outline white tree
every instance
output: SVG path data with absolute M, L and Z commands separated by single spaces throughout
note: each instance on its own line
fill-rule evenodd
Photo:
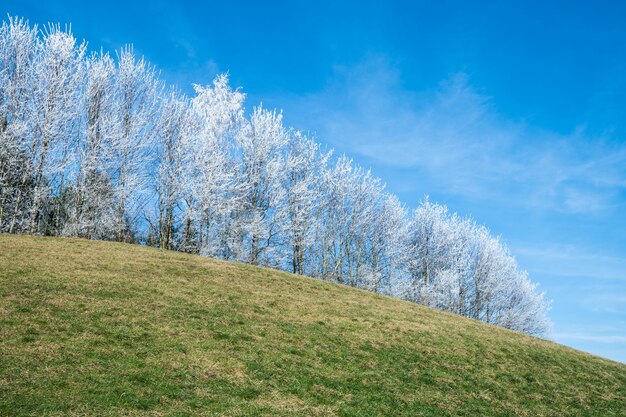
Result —
M 288 252 L 286 259 L 290 257 L 292 272 L 298 274 L 304 274 L 307 254 L 312 244 L 315 218 L 319 213 L 320 200 L 323 194 L 322 185 L 322 174 L 332 152 L 322 152 L 319 144 L 299 131 L 290 132 L 283 172 L 284 203 L 280 204 L 284 212 L 280 215 L 284 222 L 282 228 Z
M 410 299 L 416 302 L 428 303 L 427 291 L 431 284 L 435 271 L 443 269 L 440 265 L 445 254 L 448 234 L 446 219 L 448 212 L 447 208 L 441 205 L 433 204 L 426 200 L 414 211 L 409 228 L 409 250 L 412 256 L 408 263 L 412 282 Z
M 33 170 L 32 157 L 35 151 L 36 144 L 31 136 L 33 119 L 32 114 L 34 91 L 38 82 L 35 66 L 40 42 L 37 36 L 38 30 L 37 26 L 30 27 L 28 23 L 22 19 L 9 17 L 8 22 L 4 22 L 0 28 L 0 230 L 11 233 L 21 231 L 27 228 L 28 210 L 31 206 L 32 196 Z
M 133 229 L 141 214 L 147 198 L 149 173 L 146 162 L 151 160 L 156 129 L 157 100 L 161 87 L 154 70 L 143 58 L 137 59 L 131 46 L 127 46 L 118 53 L 118 63 L 114 80 L 114 117 L 113 123 L 116 130 L 112 142 L 111 180 L 117 204 L 116 227 L 116 240 L 123 241 L 132 239 Z
M 156 213 L 156 221 L 151 221 L 148 215 L 148 220 L 153 226 L 159 247 L 165 249 L 172 249 L 174 245 L 174 232 L 177 214 L 180 208 L 180 202 L 185 192 L 185 170 L 187 169 L 184 144 L 185 138 L 189 136 L 190 120 L 189 101 L 177 91 L 173 90 L 162 99 L 158 114 L 155 150 L 155 162 L 158 166 L 150 183 L 154 189 L 157 203 L 153 204 Z
M 240 152 L 241 161 L 239 174 L 244 192 L 239 221 L 244 227 L 245 233 L 246 259 L 241 259 L 254 264 L 264 263 L 277 266 L 283 261 L 276 259 L 281 220 L 280 215 L 285 212 L 279 205 L 285 201 L 283 186 L 284 149 L 288 141 L 288 135 L 282 124 L 282 115 L 274 111 L 269 111 L 260 106 L 254 109 L 249 121 L 236 137 L 238 152 Z
M 183 163 L 185 167 L 183 199 L 184 207 L 184 225 L 182 249 L 186 251 L 199 252 L 208 255 L 239 259 L 239 251 L 236 227 L 233 218 L 236 206 L 243 200 L 243 190 L 236 175 L 240 170 L 240 163 L 237 159 L 234 136 L 238 136 L 244 119 L 243 110 L 244 94 L 237 90 L 232 90 L 228 83 L 228 76 L 224 74 L 215 78 L 212 87 L 195 86 L 196 95 L 192 100 L 190 126 L 184 139 L 183 147 L 185 156 Z
M 343 265 L 347 236 L 346 230 L 349 217 L 348 196 L 350 190 L 349 185 L 352 179 L 353 164 L 351 160 L 343 156 L 336 161 L 335 165 L 324 170 L 322 187 L 324 192 L 315 232 L 316 247 L 315 251 L 316 265 L 314 275 L 326 280 L 333 280 L 344 284 Z
M 111 181 L 111 175 L 114 167 L 113 150 L 113 140 L 117 133 L 114 94 L 115 63 L 107 53 L 91 54 L 86 61 L 86 74 L 82 102 L 83 123 L 81 131 L 75 188 L 74 204 L 68 221 L 63 232 L 65 235 L 99 239 L 115 239 L 117 230 L 115 214 L 116 210 Z
M 413 300 L 430 306 L 512 329 L 540 335 L 545 333 L 550 325 L 547 319 L 548 304 L 530 281 L 524 271 L 520 271 L 515 260 L 509 253 L 507 248 L 484 227 L 449 212 L 445 206 L 433 204 L 426 199 L 414 213 L 410 228 L 408 249 L 412 259 L 407 263 L 412 282 L 409 298 Z
M 327 279 L 357 287 L 369 285 L 375 272 L 371 270 L 372 264 L 368 261 L 376 244 L 374 234 L 380 216 L 385 195 L 381 181 L 346 157 L 340 157 L 333 168 L 325 171 L 323 188 L 325 192 L 319 217 L 320 221 L 316 228 L 316 239 L 319 243 L 315 252 L 317 265 L 315 275 Z
M 26 152 L 33 168 L 32 177 L 33 188 L 32 199 L 29 210 L 28 232 L 33 233 L 38 231 L 42 213 L 42 205 L 54 188 L 62 189 L 72 146 L 67 139 L 75 136 L 78 118 L 77 108 L 85 48 L 85 43 L 79 44 L 69 31 L 62 31 L 59 25 L 50 25 L 44 33 L 42 39 L 29 44 L 33 58 L 29 68 L 32 84 L 28 89 L 28 97 L 24 97 L 30 105 L 21 109 L 27 121 L 28 129 L 22 134 L 30 137 Z M 25 173 L 23 180 L 29 176 Z M 19 193 L 17 201 L 21 201 Z M 12 222 L 10 229 L 16 224 Z
M 407 209 L 402 205 L 396 196 L 389 194 L 382 195 L 382 201 L 370 227 L 372 231 L 372 241 L 370 253 L 371 276 L 369 288 L 373 291 L 389 294 L 394 294 L 396 290 L 396 283 L 404 280 L 403 268 L 407 259 L 405 249 L 407 245 L 408 233 Z

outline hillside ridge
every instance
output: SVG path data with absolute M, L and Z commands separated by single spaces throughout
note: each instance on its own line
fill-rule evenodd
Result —
M 76 239 L 43 238 L 0 234 L 0 415 L 154 415 L 287 416 L 314 415 L 335 416 L 420 415 L 621 416 L 626 408 L 626 366 L 551 342 L 407 302 L 335 284 L 278 271 L 134 245 Z

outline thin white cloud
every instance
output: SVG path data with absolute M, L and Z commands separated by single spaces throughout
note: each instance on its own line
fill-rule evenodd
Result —
M 580 333 L 557 333 L 552 336 L 556 339 L 555 340 L 564 342 L 569 341 L 589 341 L 594 342 L 615 344 L 616 343 L 622 344 L 626 344 L 626 336 L 616 335 L 596 335 L 583 332 Z
M 626 281 L 626 259 L 619 256 L 596 252 L 591 249 L 568 244 L 559 244 L 555 243 L 545 244 L 529 243 L 513 245 L 512 249 L 516 256 L 523 258 L 525 267 L 533 270 L 536 275 L 543 276 L 570 278 L 586 278 L 600 280 L 611 280 Z
M 404 89 L 400 75 L 385 58 L 373 57 L 355 68 L 337 68 L 335 77 L 324 91 L 287 100 L 289 112 L 297 112 L 296 125 L 300 128 L 316 127 L 320 137 L 353 155 L 364 157 L 373 163 L 398 169 L 413 170 L 416 184 L 429 183 L 440 191 L 477 199 L 507 201 L 513 204 L 572 213 L 592 213 L 615 208 L 621 204 L 619 198 L 626 188 L 626 146 L 612 143 L 602 138 L 589 138 L 582 127 L 567 136 L 531 127 L 520 121 L 506 120 L 493 108 L 490 98 L 478 93 L 464 74 L 454 74 L 432 91 L 414 92 Z

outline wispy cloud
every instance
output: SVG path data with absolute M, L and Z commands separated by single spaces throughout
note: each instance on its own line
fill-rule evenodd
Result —
M 626 336 L 614 335 L 598 335 L 590 334 L 587 332 L 580 333 L 558 333 L 553 335 L 556 340 L 567 341 L 588 341 L 613 344 L 617 343 L 626 345 Z
M 583 126 L 566 135 L 529 126 L 522 121 L 507 120 L 494 109 L 491 99 L 473 88 L 467 76 L 461 73 L 452 75 L 435 89 L 421 92 L 409 91 L 403 87 L 400 73 L 383 57 L 372 57 L 361 65 L 351 68 L 337 67 L 334 78 L 323 92 L 288 99 L 288 105 L 303 116 L 295 121 L 300 128 L 315 127 L 321 137 L 339 147 L 379 165 L 414 170 L 416 182 L 425 180 L 447 193 L 488 200 L 508 200 L 517 204 L 571 213 L 592 213 L 615 208 L 620 205 L 620 196 L 626 189 L 626 146 L 612 142 L 606 138 L 588 137 Z
M 626 281 L 626 259 L 619 256 L 596 252 L 593 248 L 584 248 L 570 244 L 551 243 L 547 244 L 528 243 L 520 245 L 513 245 L 512 250 L 519 257 L 523 257 L 525 266 L 532 269 L 536 274 L 542 276 L 560 277 L 568 279 L 575 278 L 585 278 L 597 280 L 611 280 Z M 626 292 L 623 296 L 626 304 Z

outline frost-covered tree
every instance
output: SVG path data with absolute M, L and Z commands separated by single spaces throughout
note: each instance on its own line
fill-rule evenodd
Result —
M 182 146 L 184 154 L 183 191 L 183 226 L 182 249 L 191 252 L 197 252 L 226 259 L 241 259 L 241 226 L 237 221 L 237 208 L 243 201 L 242 181 L 235 175 L 241 170 L 234 137 L 238 136 L 244 120 L 243 110 L 244 94 L 230 88 L 227 75 L 221 75 L 214 80 L 212 86 L 195 86 L 196 96 L 192 99 L 190 122 Z
M 0 182 L 7 182 L 2 193 L 2 210 L 0 222 L 8 224 L 8 232 L 23 231 L 34 233 L 39 231 L 44 206 L 55 191 L 63 189 L 73 156 L 74 141 L 77 135 L 79 115 L 78 108 L 84 63 L 85 43 L 78 43 L 69 30 L 62 30 L 59 25 L 49 25 L 40 37 L 36 27 L 31 28 L 21 19 L 9 18 L 9 22 L 3 24 L 0 34 L 1 74 L 2 97 L 0 107 L 0 152 L 4 161 Z M 51 215 L 54 224 L 42 226 L 56 234 L 60 226 Z M 12 201 L 7 208 L 7 200 Z M 56 211 L 47 209 L 50 214 Z
M 288 254 L 286 256 L 290 261 L 292 272 L 296 274 L 303 274 L 311 269 L 305 263 L 308 257 L 313 241 L 314 227 L 323 195 L 322 182 L 322 176 L 325 167 L 331 155 L 331 152 L 323 152 L 317 142 L 297 130 L 289 133 L 289 138 L 283 169 L 283 177 L 284 201 L 281 205 L 282 210 L 281 217 L 283 221 L 282 230 Z
M 411 276 L 411 292 L 409 296 L 412 301 L 418 302 L 423 301 L 424 291 L 430 287 L 434 273 L 437 269 L 441 269 L 440 264 L 444 258 L 446 250 L 446 242 L 449 235 L 447 228 L 449 224 L 445 221 L 448 214 L 446 207 L 430 203 L 428 199 L 414 211 L 409 228 L 409 249 L 412 255 L 407 265 Z
M 284 149 L 288 142 L 288 135 L 282 123 L 282 114 L 259 107 L 255 108 L 249 120 L 236 137 L 238 151 L 241 159 L 239 177 L 243 191 L 238 220 L 244 233 L 245 256 L 244 260 L 253 264 L 280 265 L 282 260 L 276 258 L 280 230 L 281 216 L 285 209 L 279 205 L 285 201 L 283 184 L 285 160 Z
M 33 198 L 34 178 L 33 156 L 35 153 L 37 144 L 32 136 L 34 117 L 32 109 L 39 75 L 35 69 L 38 54 L 41 50 L 37 26 L 30 27 L 26 20 L 9 17 L 8 22 L 4 22 L 0 28 L 0 178 L 0 230 L 11 233 L 28 230 L 29 213 Z
M 384 189 L 381 181 L 346 157 L 340 157 L 332 168 L 325 170 L 323 186 L 324 196 L 316 232 L 317 247 L 315 251 L 316 265 L 315 275 L 327 279 L 357 287 L 369 287 L 374 273 L 368 261 L 376 244 L 375 229 L 379 223 L 382 205 L 385 198 Z
M 548 306 L 543 296 L 527 278 L 527 273 L 520 269 L 506 247 L 485 228 L 468 219 L 464 219 L 448 211 L 447 207 L 426 201 L 414 212 L 409 228 L 408 252 L 411 256 L 407 263 L 410 279 L 409 291 L 402 295 L 410 299 L 430 306 L 512 329 L 534 334 L 544 334 L 549 326 L 546 316 Z
M 369 251 L 369 267 L 370 273 L 368 289 L 380 293 L 393 294 L 396 290 L 397 283 L 401 282 L 404 274 L 403 269 L 406 262 L 406 251 L 408 226 L 407 213 L 406 209 L 394 195 L 386 194 L 381 196 L 381 200 L 370 226 L 371 234 L 371 247 Z
M 142 58 L 136 58 L 133 48 L 128 46 L 119 51 L 117 67 L 114 77 L 113 120 L 114 133 L 111 144 L 111 163 L 110 167 L 111 181 L 117 205 L 116 224 L 116 240 L 121 241 L 132 240 L 134 229 L 144 209 L 148 193 L 149 170 L 154 169 L 146 163 L 151 160 L 156 132 L 156 125 L 158 104 L 157 99 L 160 94 L 161 86 L 153 68 Z
M 174 248 L 176 220 L 180 210 L 180 203 L 185 191 L 185 170 L 187 169 L 184 142 L 189 133 L 190 124 L 189 105 L 187 99 L 174 90 L 162 98 L 157 120 L 154 162 L 157 166 L 154 172 L 154 176 L 150 181 L 155 193 L 156 201 L 154 205 L 156 219 L 148 217 L 148 220 L 153 227 L 159 248 L 168 249 Z
M 323 172 L 323 186 L 324 194 L 318 216 L 315 233 L 316 246 L 315 251 L 315 268 L 314 275 L 323 279 L 344 282 L 343 271 L 343 259 L 345 252 L 345 244 L 347 225 L 349 216 L 348 197 L 352 175 L 353 165 L 352 161 L 345 157 L 340 157 L 332 167 L 326 167 Z
M 31 234 L 38 230 L 42 205 L 47 196 L 54 190 L 63 190 L 65 183 L 68 166 L 73 157 L 73 151 L 76 146 L 77 129 L 79 122 L 79 105 L 84 63 L 85 43 L 79 44 L 71 33 L 61 29 L 59 25 L 50 25 L 44 33 L 42 41 L 39 45 L 41 49 L 33 69 L 37 80 L 33 103 L 33 146 L 30 153 L 34 163 L 34 193 L 30 216 L 29 227 Z M 57 223 L 54 228 L 59 229 Z
M 108 54 L 91 54 L 86 61 L 86 75 L 83 88 L 82 113 L 82 125 L 76 170 L 74 204 L 63 233 L 67 235 L 98 239 L 114 239 L 116 234 L 115 203 L 111 180 L 114 168 L 113 149 L 113 141 L 116 134 L 114 91 L 115 64 Z

